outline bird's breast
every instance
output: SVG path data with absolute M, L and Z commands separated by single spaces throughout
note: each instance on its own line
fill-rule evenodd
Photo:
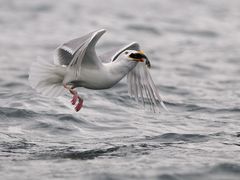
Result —
M 111 75 L 107 70 L 103 69 L 82 69 L 80 75 L 78 79 L 77 86 L 86 87 L 84 88 L 93 89 L 106 89 L 110 88 L 119 81 L 113 79 Z

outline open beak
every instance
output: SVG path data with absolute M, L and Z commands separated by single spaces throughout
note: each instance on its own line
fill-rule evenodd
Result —
M 145 59 L 145 63 L 149 69 L 151 66 L 150 62 L 146 56 L 143 51 L 137 51 L 137 53 L 132 53 L 128 56 L 131 58 L 135 61 L 140 62 L 144 62 L 144 58 Z

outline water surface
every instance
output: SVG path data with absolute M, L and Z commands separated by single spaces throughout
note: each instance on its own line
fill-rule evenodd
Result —
M 240 175 L 240 62 L 240 20 L 240 1 L 206 0 L 199 1 L 187 0 L 165 0 L 157 1 L 153 0 L 125 1 L 111 0 L 100 2 L 96 0 L 80 1 L 74 0 L 50 1 L 12 0 L 6 1 L 0 0 L 0 159 L 0 174 L 2 179 L 148 179 L 175 180 L 211 179 L 238 180 Z M 85 101 L 84 108 L 76 114 L 70 104 L 70 96 L 66 96 L 55 99 L 51 99 L 43 97 L 30 88 L 27 81 L 29 68 L 38 56 L 51 60 L 53 51 L 61 43 L 100 28 L 104 28 L 109 31 L 103 36 L 98 45 L 98 53 L 106 51 L 117 46 L 136 41 L 140 43 L 142 48 L 150 58 L 153 67 L 151 73 L 171 113 L 163 111 L 159 114 L 152 114 L 148 109 L 144 109 L 128 97 L 126 79 L 110 90 L 96 91 L 79 88 L 79 92 Z

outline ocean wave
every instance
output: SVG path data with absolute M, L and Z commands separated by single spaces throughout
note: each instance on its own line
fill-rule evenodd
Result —
M 60 158 L 65 159 L 82 160 L 88 160 L 96 158 L 100 156 L 103 156 L 108 153 L 111 153 L 118 150 L 120 148 L 118 147 L 112 147 L 104 149 L 96 149 L 79 151 L 73 150 L 75 149 L 70 147 L 68 148 L 51 150 L 48 152 L 41 153 L 34 157 L 32 158 L 35 159 L 51 159 L 58 159 Z
M 166 174 L 162 174 L 158 176 L 158 179 L 161 180 L 199 180 L 206 179 L 219 180 L 217 179 L 226 180 L 237 180 L 239 179 L 240 169 L 240 165 L 238 164 L 226 163 L 222 163 L 211 167 L 206 168 L 200 167 L 198 171 L 186 173 L 180 173 Z
M 165 142 L 169 143 L 178 142 L 185 142 L 189 143 L 204 142 L 208 140 L 208 136 L 199 134 L 186 134 L 170 133 L 166 133 L 158 136 L 148 137 L 145 139 L 148 140 L 160 142 Z

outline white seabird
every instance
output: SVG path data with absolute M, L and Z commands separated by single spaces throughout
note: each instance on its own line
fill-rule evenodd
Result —
M 29 81 L 31 86 L 38 92 L 46 96 L 55 97 L 63 95 L 66 91 L 67 88 L 73 96 L 71 103 L 76 106 L 74 110 L 79 111 L 83 104 L 83 99 L 80 97 L 75 89 L 77 87 L 84 87 L 90 89 L 107 89 L 112 87 L 127 75 L 128 91 L 131 97 L 134 97 L 137 102 L 141 101 L 145 107 L 146 101 L 154 112 L 160 105 L 167 110 L 148 70 L 150 67 L 150 63 L 148 59 L 140 49 L 139 45 L 135 42 L 134 42 L 116 50 L 112 50 L 100 56 L 96 55 L 95 46 L 100 37 L 107 31 L 102 29 L 90 33 L 82 37 L 71 40 L 59 46 L 56 50 L 54 58 L 54 61 L 47 61 L 39 58 L 37 61 L 32 64 L 29 74 Z

